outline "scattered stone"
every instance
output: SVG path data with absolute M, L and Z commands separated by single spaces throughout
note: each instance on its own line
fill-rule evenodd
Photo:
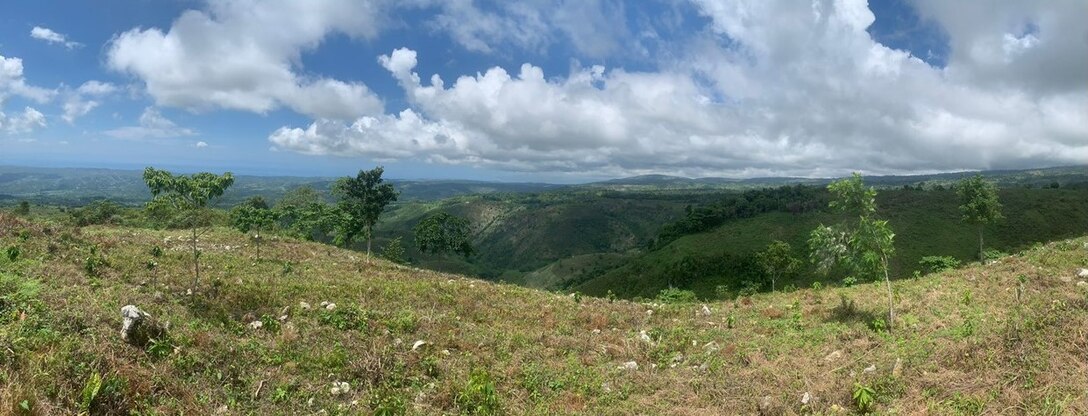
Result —
M 263 322 L 259 320 L 254 320 L 248 324 L 249 328 L 254 329 L 252 330 L 257 330 L 263 327 Z
M 416 352 L 419 348 L 428 344 L 426 341 L 420 340 L 418 340 L 413 343 L 411 350 Z
M 871 373 L 876 371 L 876 365 L 874 364 L 863 369 L 863 373 Z
M 826 362 L 830 362 L 835 361 L 839 359 L 843 356 L 843 352 L 840 350 L 836 350 L 824 357 L 824 361 Z
M 281 311 L 281 315 L 287 315 L 289 311 L 289 306 L 285 306 Z
M 286 322 L 288 318 L 288 315 L 282 315 L 277 319 L 281 322 Z
M 1088 289 L 1088 281 L 1078 281 L 1076 285 L 1077 287 L 1082 288 Z
M 1071 283 L 1073 279 L 1073 277 L 1072 276 L 1064 275 L 1059 278 L 1063 283 Z M 1079 272 L 1078 275 L 1079 277 Z
M 639 336 L 640 340 L 641 340 L 648 343 L 652 343 L 653 342 L 651 338 L 647 333 L 645 330 L 641 330 Z
M 350 385 L 346 382 L 338 382 L 333 382 L 333 386 L 330 390 L 330 394 L 335 395 L 333 396 L 350 393 L 351 389 Z
M 150 339 L 159 338 L 164 334 L 165 328 L 161 326 L 153 320 L 151 315 L 141 310 L 134 305 L 127 305 L 121 308 L 121 314 L 123 321 L 121 332 L 122 339 L 130 344 L 142 347 L 146 345 Z
M 684 356 L 681 354 L 676 354 L 671 358 L 670 363 L 670 368 L 674 368 L 684 360 Z
M 336 304 L 334 303 L 329 303 L 323 307 L 328 311 L 330 311 L 335 310 L 336 306 Z
M 299 308 L 303 310 L 309 310 L 311 309 L 311 305 L 308 303 L 304 301 L 300 301 L 299 304 Z
M 639 367 L 637 362 L 633 361 L 628 361 L 619 367 L 619 369 L 624 370 L 638 370 Z
M 763 396 L 758 405 L 758 415 L 770 415 L 775 414 L 773 398 L 770 396 Z
M 805 392 L 802 397 L 801 399 L 801 403 L 803 406 L 807 406 L 811 402 L 813 398 L 810 392 Z
M 836 414 L 840 414 L 845 413 L 845 409 L 841 406 L 837 404 L 833 404 L 830 408 L 831 412 Z
M 591 332 L 594 334 L 600 334 L 601 332 L 601 330 L 599 329 L 593 329 Z
M 654 313 L 653 309 L 647 309 L 645 313 L 646 313 L 647 317 L 651 317 Z
M 451 354 L 451 352 L 447 349 L 443 349 L 440 353 L 446 356 L 452 355 Z
M 892 373 L 893 377 L 900 377 L 902 374 L 903 365 L 901 359 L 897 357 L 895 363 L 893 367 Z
M 1076 276 L 1083 279 L 1088 277 L 1088 269 L 1082 268 L 1081 268 L 1077 271 Z
M 704 304 L 703 306 L 702 304 L 702 309 L 701 311 L 703 316 L 709 316 L 711 315 L 711 311 L 708 306 Z

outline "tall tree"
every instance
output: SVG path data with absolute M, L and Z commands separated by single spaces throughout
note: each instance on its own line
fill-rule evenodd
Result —
M 386 206 L 397 199 L 398 194 L 391 184 L 383 183 L 382 175 L 384 171 L 383 167 L 379 166 L 371 170 L 367 171 L 360 170 L 355 178 L 348 177 L 342 178 L 336 182 L 332 192 L 340 198 L 338 205 L 343 215 L 343 220 L 339 225 L 336 240 L 338 244 L 347 246 L 361 236 L 365 236 L 367 241 L 367 262 L 370 262 L 371 245 L 373 234 L 373 228 Z
M 811 258 L 820 271 L 826 272 L 836 266 L 841 266 L 854 275 L 859 275 L 870 278 L 878 278 L 882 273 L 886 283 L 889 312 L 888 328 L 892 328 L 895 318 L 894 297 L 889 274 L 889 261 L 894 252 L 894 234 L 885 220 L 876 219 L 875 189 L 865 186 L 860 175 L 856 173 L 852 177 L 833 182 L 828 187 L 833 198 L 829 205 L 833 210 L 845 214 L 850 218 L 857 217 L 832 226 L 819 225 L 811 234 L 809 244 L 812 251 Z
M 977 226 L 979 242 L 979 260 L 984 261 L 984 252 L 983 231 L 985 226 L 995 223 L 1003 218 L 1001 211 L 1002 207 L 998 199 L 996 186 L 983 178 L 979 173 L 974 176 L 961 180 L 957 185 L 957 191 L 961 200 L 960 209 L 963 221 Z
M 760 265 L 766 275 L 770 280 L 772 292 L 776 290 L 776 281 L 781 278 L 795 273 L 801 262 L 792 256 L 790 244 L 782 241 L 775 240 L 763 251 L 757 254 Z
M 234 183 L 233 175 L 229 172 L 219 175 L 206 172 L 197 173 L 192 175 L 175 175 L 167 171 L 147 167 L 144 172 L 143 178 L 154 198 L 147 204 L 149 209 L 164 206 L 170 207 L 182 215 L 181 222 L 193 232 L 191 244 L 194 267 L 194 289 L 199 281 L 199 252 L 197 244 L 199 234 L 198 229 L 205 224 L 204 219 L 209 201 L 219 197 Z
M 416 245 L 421 252 L 434 254 L 449 253 L 456 253 L 467 257 L 473 254 L 474 250 L 471 244 L 470 230 L 469 223 L 466 219 L 454 216 L 445 212 L 441 212 L 429 216 L 420 221 L 413 229 Z

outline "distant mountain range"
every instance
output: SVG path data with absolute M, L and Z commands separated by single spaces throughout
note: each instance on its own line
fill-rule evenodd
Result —
M 542 183 L 519 183 L 461 180 L 415 180 L 393 179 L 388 180 L 401 192 L 401 201 L 429 201 L 470 194 L 513 193 L 537 193 L 564 189 L 587 190 L 597 189 L 646 191 L 676 189 L 747 189 L 795 184 L 822 185 L 830 182 L 832 178 L 810 178 L 788 177 L 736 179 L 732 178 L 692 178 L 664 175 L 643 175 L 582 184 L 566 185 Z M 25 200 L 49 204 L 76 205 L 99 199 L 110 199 L 123 204 L 137 204 L 147 200 L 150 196 L 142 180 L 141 171 L 131 170 L 83 168 L 52 168 L 0 166 L 0 201 Z M 301 186 L 309 186 L 326 193 L 335 178 L 324 177 L 262 176 L 236 176 L 236 183 L 223 198 L 221 205 L 233 204 L 257 194 L 274 200 L 290 189 Z M 1004 186 L 1044 186 L 1056 182 L 1062 184 L 1088 181 L 1088 166 L 1020 170 L 986 171 L 984 175 Z M 909 185 L 921 183 L 948 184 L 977 172 L 958 172 L 923 175 L 865 177 L 867 183 L 884 187 Z

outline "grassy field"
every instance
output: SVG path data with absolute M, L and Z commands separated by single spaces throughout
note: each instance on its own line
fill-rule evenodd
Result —
M 601 296 L 610 290 L 618 295 L 652 297 L 667 285 L 676 260 L 691 255 L 710 257 L 732 256 L 746 257 L 764 249 L 772 240 L 779 239 L 790 243 L 797 258 L 808 259 L 807 240 L 811 231 L 820 223 L 830 224 L 841 219 L 825 211 L 803 214 L 771 213 L 727 223 L 709 232 L 685 236 L 658 250 L 634 256 L 620 266 L 572 288 L 589 294 Z M 883 190 L 878 195 L 878 215 L 888 220 L 896 235 L 895 243 L 896 253 L 891 265 L 894 277 L 907 277 L 919 269 L 918 262 L 922 257 L 931 255 L 952 256 L 966 262 L 977 260 L 978 245 L 976 228 L 960 221 L 959 200 L 954 191 Z M 1081 189 L 1040 189 L 1006 188 L 999 191 L 1006 219 L 986 229 L 986 247 L 1007 252 L 1014 252 L 1038 243 L 1073 237 L 1088 232 L 1088 191 Z M 690 287 L 703 297 L 713 298 L 716 285 L 736 285 L 736 277 L 727 275 L 706 275 L 695 281 Z M 807 261 L 805 267 L 790 283 L 800 287 L 809 286 L 813 282 L 827 279 L 816 274 Z
M 660 304 L 568 296 L 393 265 L 379 260 L 367 265 L 357 253 L 288 239 L 271 240 L 263 252 L 276 261 L 256 261 L 240 233 L 215 228 L 199 241 L 204 266 L 197 292 L 188 294 L 192 279 L 185 232 L 108 227 L 71 228 L 47 223 L 31 223 L 0 213 L 0 414 L 374 414 L 666 414 L 670 415 L 753 414 L 762 403 L 767 414 L 859 414 L 853 394 L 862 390 L 873 397 L 872 411 L 882 414 L 1083 414 L 1088 411 L 1085 353 L 1088 349 L 1088 293 L 1073 274 L 1088 263 L 1087 239 L 1081 238 L 1033 248 L 991 264 L 894 282 L 899 320 L 888 330 L 883 284 L 863 284 L 848 288 L 804 289 L 705 304 L 694 303 Z M 119 339 L 121 305 L 137 305 L 168 325 L 167 336 L 141 349 Z M 320 306 L 321 301 L 337 304 L 331 311 Z

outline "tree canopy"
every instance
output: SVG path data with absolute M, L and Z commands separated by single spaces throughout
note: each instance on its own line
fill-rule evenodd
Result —
M 465 256 L 469 256 L 475 252 L 471 244 L 471 240 L 469 224 L 466 219 L 454 216 L 445 212 L 441 212 L 422 219 L 413 229 L 416 244 L 421 252 L 437 254 L 446 253 L 456 253 Z

